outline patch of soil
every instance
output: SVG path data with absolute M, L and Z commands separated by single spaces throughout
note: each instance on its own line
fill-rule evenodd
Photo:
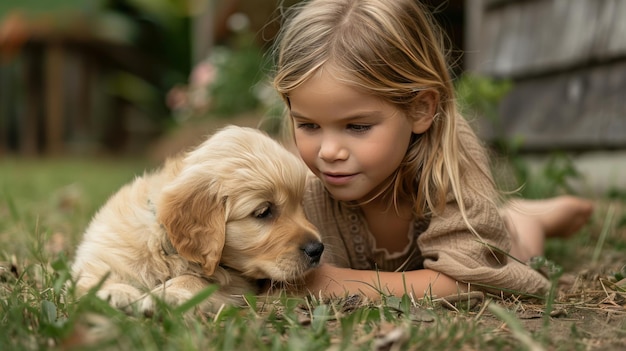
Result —
M 556 317 L 549 317 L 547 321 L 541 309 L 546 307 L 537 305 L 537 310 L 529 314 L 528 310 L 516 313 L 518 319 L 524 330 L 535 336 L 545 336 L 547 344 L 564 349 L 574 349 L 578 346 L 584 345 L 584 349 L 611 350 L 621 350 L 626 349 L 626 310 L 625 306 L 608 306 L 575 304 L 567 305 L 559 304 L 553 307 L 558 313 Z M 481 317 L 480 323 L 496 330 L 501 329 L 510 333 L 509 326 L 492 314 L 487 313 Z

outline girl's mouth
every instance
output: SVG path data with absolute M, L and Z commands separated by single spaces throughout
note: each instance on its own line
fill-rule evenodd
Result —
M 350 182 L 356 175 L 357 174 L 340 174 L 322 173 L 322 177 L 325 183 L 332 185 L 344 185 Z

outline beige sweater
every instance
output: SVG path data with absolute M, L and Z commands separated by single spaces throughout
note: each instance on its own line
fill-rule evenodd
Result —
M 464 192 L 467 215 L 471 224 L 482 238 L 483 242 L 467 228 L 453 195 L 448 196 L 444 212 L 427 220 L 416 221 L 408 234 L 410 244 L 402 252 L 390 254 L 384 249 L 378 249 L 374 238 L 370 232 L 363 214 L 358 207 L 333 199 L 318 179 L 312 176 L 308 183 L 304 201 L 306 214 L 321 232 L 325 246 L 324 261 L 340 267 L 369 270 L 376 269 L 383 271 L 406 271 L 427 268 L 443 273 L 463 283 L 470 283 L 482 290 L 541 294 L 549 288 L 549 283 L 541 274 L 529 267 L 489 248 L 490 245 L 508 253 L 511 247 L 510 238 L 498 209 L 492 203 L 469 191 Z M 466 122 L 460 122 L 461 144 L 481 161 L 481 167 L 488 167 L 487 159 Z M 489 182 L 478 172 L 467 171 L 462 182 L 471 182 L 478 185 L 482 182 Z

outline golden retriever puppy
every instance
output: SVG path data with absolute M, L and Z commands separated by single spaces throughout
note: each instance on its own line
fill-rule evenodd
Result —
M 257 130 L 231 126 L 219 131 L 198 147 L 179 158 L 169 160 L 159 171 L 139 177 L 113 195 L 92 219 L 77 250 L 72 269 L 79 297 L 106 278 L 97 293 L 100 298 L 107 300 L 114 306 L 129 311 L 136 310 L 146 313 L 153 311 L 155 296 L 170 304 L 181 304 L 210 284 L 216 284 L 221 287 L 199 306 L 203 311 L 214 311 L 223 304 L 241 304 L 241 294 L 258 291 L 258 280 L 296 282 L 319 263 L 324 248 L 318 232 L 305 217 L 301 204 L 305 185 L 306 170 L 301 161 L 268 136 Z

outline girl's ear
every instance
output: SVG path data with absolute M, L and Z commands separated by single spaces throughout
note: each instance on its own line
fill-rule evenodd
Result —
M 414 134 L 421 134 L 427 131 L 432 124 L 439 102 L 439 94 L 436 90 L 430 89 L 419 92 L 414 102 L 412 130 Z

